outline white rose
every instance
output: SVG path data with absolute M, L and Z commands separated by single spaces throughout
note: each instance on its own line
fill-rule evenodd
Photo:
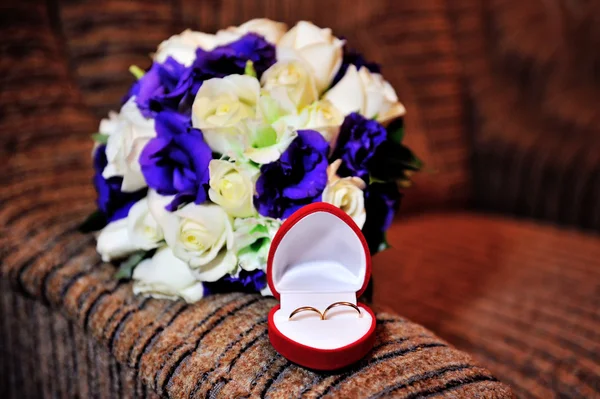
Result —
M 163 238 L 162 230 L 152 215 L 149 211 L 147 198 L 143 198 L 134 204 L 129 211 L 127 217 L 110 223 L 102 229 L 97 238 L 97 251 L 101 256 L 103 261 L 107 262 L 127 256 L 138 250 L 149 250 L 158 247 Z
M 256 78 L 244 75 L 230 75 L 223 78 L 215 78 L 204 81 L 197 94 L 192 107 L 192 122 L 194 127 L 202 130 L 206 142 L 212 150 L 222 154 L 227 154 L 233 151 L 240 151 L 239 144 L 240 137 L 239 124 L 245 119 L 254 117 L 256 113 L 256 105 L 258 101 L 260 92 L 260 84 Z
M 234 250 L 238 257 L 239 265 L 242 269 L 249 271 L 258 269 L 265 270 L 270 246 L 272 240 L 275 234 L 281 225 L 281 220 L 259 216 L 244 219 L 240 218 L 236 219 L 234 223 L 234 231 L 235 241 Z
M 341 65 L 343 56 L 342 49 L 345 41 L 339 39 L 332 35 L 331 29 L 322 29 L 309 22 L 301 21 L 280 39 L 277 50 L 277 60 L 286 59 L 289 53 L 285 51 L 290 49 L 294 51 L 298 57 L 311 67 L 319 93 L 321 93 L 329 87 Z
M 242 125 L 245 130 L 244 137 L 245 146 L 241 158 L 243 160 L 247 159 L 261 165 L 276 161 L 297 136 L 296 131 L 281 120 L 271 125 L 266 124 L 261 121 L 251 120 Z
M 384 124 L 392 120 L 405 114 L 405 108 L 398 100 L 398 98 L 392 86 L 378 73 L 371 73 L 366 67 L 362 67 L 358 72 L 354 65 L 350 65 L 344 77 L 332 88 L 323 97 L 335 105 L 344 115 L 354 112 L 358 112 L 367 118 L 371 119 L 376 117 L 377 121 Z
M 189 204 L 173 213 L 180 220 L 175 231 L 165 231 L 166 237 L 170 237 L 175 255 L 188 262 L 195 276 L 201 281 L 216 281 L 225 275 L 234 271 L 237 265 L 237 260 L 232 251 L 234 239 L 231 219 L 223 209 L 217 205 L 203 205 Z
M 234 242 L 232 223 L 230 218 L 220 206 L 212 204 L 203 205 L 189 204 L 174 212 L 166 211 L 165 206 L 172 198 L 158 195 L 155 191 L 150 190 L 148 196 L 150 211 L 164 231 L 165 240 L 175 255 L 190 265 L 193 274 L 200 281 L 215 281 L 227 274 L 234 272 L 237 266 L 237 259 L 232 250 Z
M 332 148 L 335 146 L 340 128 L 344 120 L 343 114 L 327 100 L 320 100 L 303 109 L 299 115 L 292 116 L 284 118 L 286 123 L 298 130 L 305 129 L 309 129 L 317 131 L 325 138 Z
M 132 206 L 127 217 L 128 236 L 133 245 L 140 249 L 147 250 L 157 248 L 164 237 L 162 229 L 158 224 L 150 212 L 148 206 L 148 198 L 143 198 Z
M 175 256 L 169 247 L 163 247 L 157 251 L 151 259 L 144 260 L 137 265 L 133 272 L 133 290 L 134 294 L 143 294 L 158 298 L 173 299 L 182 298 L 189 303 L 195 302 L 202 298 L 204 293 L 203 284 L 195 279 L 187 264 Z
M 258 114 L 257 118 L 269 124 L 273 124 L 283 117 L 297 114 L 297 110 L 296 106 L 289 97 L 285 87 L 275 87 L 269 90 L 263 90 L 259 98 L 257 113 Z
M 318 99 L 318 93 L 316 84 L 309 68 L 299 61 L 291 60 L 277 62 L 264 72 L 261 78 L 261 82 L 265 90 L 269 91 L 278 88 L 284 88 L 289 98 L 298 110 L 311 104 Z
M 336 174 L 341 162 L 339 158 L 329 166 L 327 171 L 328 175 L 328 183 L 322 195 L 323 202 L 329 203 L 341 209 L 352 218 L 358 227 L 362 229 L 366 220 L 366 212 L 364 206 L 364 190 L 366 186 L 365 182 L 361 179 L 357 177 L 349 177 L 341 178 Z
M 172 36 L 168 39 L 162 42 L 158 47 L 157 51 L 154 55 L 154 60 L 163 64 L 169 56 L 173 58 L 178 62 L 186 66 L 190 66 L 194 61 L 196 57 L 196 51 L 198 47 L 208 51 L 219 45 L 218 39 L 213 35 L 201 32 L 192 31 L 188 29 L 177 35 Z
M 209 194 L 210 200 L 219 205 L 230 215 L 236 217 L 247 217 L 256 213 L 253 203 L 254 186 L 259 173 L 259 169 L 247 164 L 235 164 L 237 163 L 221 160 L 211 160 L 209 164 L 210 185 Z
M 126 257 L 139 249 L 129 238 L 128 229 L 128 224 L 127 217 L 110 223 L 101 230 L 97 238 L 96 249 L 104 262 L 108 262 Z
M 99 133 L 110 136 L 111 135 L 118 131 L 119 127 L 120 118 L 119 117 L 119 113 L 112 111 L 109 112 L 109 117 L 101 120 L 99 127 Z
M 149 140 L 156 136 L 153 119 L 145 119 L 136 105 L 134 96 L 127 101 L 116 118 L 112 118 L 108 125 L 100 126 L 106 129 L 111 126 L 106 148 L 106 155 L 108 163 L 102 174 L 105 179 L 116 176 L 123 176 L 121 190 L 125 192 L 133 192 L 145 187 L 146 183 L 139 162 L 140 154 Z
M 237 40 L 247 33 L 255 33 L 264 37 L 266 41 L 276 45 L 287 30 L 287 25 L 284 23 L 274 21 L 264 18 L 249 20 L 238 27 L 230 27 L 224 30 L 218 31 L 216 35 L 220 45 L 227 44 Z

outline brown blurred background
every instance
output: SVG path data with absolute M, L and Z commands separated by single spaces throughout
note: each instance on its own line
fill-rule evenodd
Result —
M 116 109 L 132 80 L 128 66 L 149 67 L 149 55 L 164 38 L 188 28 L 210 32 L 260 16 L 293 24 L 301 18 L 332 29 L 336 35 L 346 37 L 350 45 L 383 66 L 383 75 L 393 84 L 407 109 L 405 140 L 426 163 L 425 171 L 415 177 L 415 186 L 406 191 L 400 215 L 389 234 L 391 249 L 374 257 L 375 305 L 387 306 L 428 328 L 468 352 L 511 386 L 519 397 L 600 397 L 600 49 L 600 1 L 571 0 L 319 0 L 309 1 L 111 0 L 107 1 L 49 0 L 52 28 L 63 40 L 38 43 L 41 55 L 48 46 L 63 55 L 53 63 L 35 64 L 36 57 L 28 59 L 22 79 L 43 74 L 61 76 L 70 86 L 33 86 L 29 89 L 45 91 L 44 101 L 21 90 L 3 90 L 5 124 L 23 120 L 43 102 L 71 121 L 72 130 L 54 131 L 50 114 L 35 133 L 1 135 L 4 153 L 26 151 L 35 155 L 37 146 L 61 138 L 89 139 L 74 126 L 93 125 L 111 109 Z M 21 18 L 35 27 L 36 15 L 24 9 Z M 13 29 L 27 41 L 27 31 Z M 31 4 L 38 11 L 47 5 Z

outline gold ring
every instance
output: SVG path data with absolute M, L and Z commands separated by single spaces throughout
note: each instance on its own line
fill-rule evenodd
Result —
M 319 314 L 321 320 L 323 320 L 324 319 L 324 315 L 317 309 L 313 307 L 309 306 L 304 306 L 296 309 L 290 314 L 289 319 L 290 319 L 295 315 L 298 313 L 305 311 L 310 311 L 315 312 Z
M 359 314 L 359 315 L 363 315 L 362 314 L 358 306 L 352 303 L 348 302 L 337 302 L 330 304 L 325 310 L 322 315 L 322 320 L 325 320 L 327 312 L 331 309 L 335 307 L 342 306 L 347 306 L 351 307 L 356 310 Z

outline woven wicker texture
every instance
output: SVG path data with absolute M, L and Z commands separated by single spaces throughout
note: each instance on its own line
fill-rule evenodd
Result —
M 0 321 L 0 329 L 2 336 L 0 343 L 0 392 L 4 398 L 9 397 L 22 398 L 65 397 L 158 398 L 159 396 L 142 383 L 133 369 L 122 365 L 104 347 L 65 317 L 34 300 L 25 298 L 21 295 L 14 293 L 4 281 L 1 285 L 0 306 L 2 317 Z

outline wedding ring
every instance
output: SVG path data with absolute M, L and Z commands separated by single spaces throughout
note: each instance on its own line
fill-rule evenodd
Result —
M 319 314 L 321 320 L 325 319 L 324 318 L 324 314 L 323 314 L 317 309 L 313 307 L 309 306 L 304 306 L 296 309 L 289 315 L 289 319 L 290 319 L 295 315 L 301 312 L 306 311 L 310 311 L 315 312 Z
M 362 315 L 360 310 L 358 306 L 352 303 L 348 302 L 342 302 L 337 302 L 333 303 L 327 307 L 324 311 L 322 315 L 322 320 L 326 320 L 326 315 L 329 310 L 335 307 L 342 306 L 348 306 L 356 310 L 359 314 L 359 316 Z

